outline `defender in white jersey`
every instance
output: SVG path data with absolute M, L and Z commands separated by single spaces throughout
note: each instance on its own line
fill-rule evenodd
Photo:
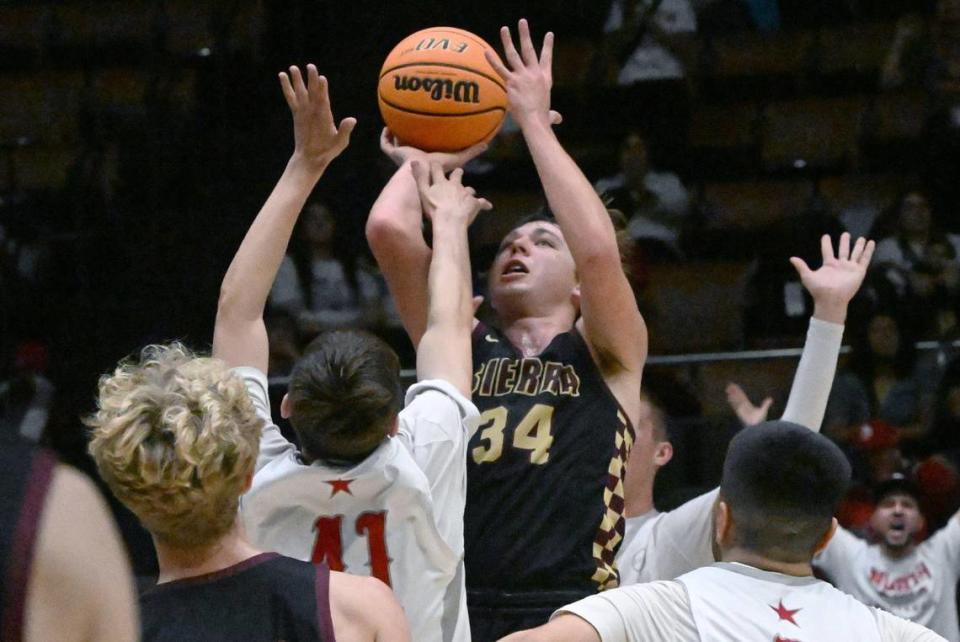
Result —
M 713 546 L 712 513 L 718 494 L 716 489 L 693 499 L 672 511 L 663 513 L 656 511 L 653 502 L 653 486 L 657 471 L 670 461 L 673 449 L 667 438 L 663 417 L 648 400 L 641 402 L 641 424 L 650 423 L 651 430 L 639 430 L 628 464 L 629 473 L 625 481 L 625 513 L 627 517 L 624 540 L 616 557 L 621 586 L 644 582 L 673 579 L 689 571 L 712 564 L 715 560 Z M 840 350 L 848 305 L 860 287 L 873 254 L 874 242 L 860 238 L 851 249 L 849 233 L 841 236 L 836 256 L 828 236 L 821 239 L 823 265 L 812 271 L 800 258 L 791 260 L 814 303 L 814 311 L 801 357 L 782 419 L 818 431 L 822 422 Z
M 923 529 L 924 521 L 919 509 L 920 491 L 909 479 L 899 475 L 878 485 L 874 492 L 877 505 L 871 519 L 871 528 L 877 538 L 877 543 L 866 542 L 840 527 L 829 544 L 813 561 L 815 567 L 824 573 L 839 588 L 865 603 L 885 610 L 928 627 L 952 642 L 960 641 L 956 600 L 956 588 L 960 573 L 960 513 L 954 515 L 946 526 L 918 544 L 914 537 Z
M 797 424 L 775 420 L 741 432 L 729 444 L 716 510 L 714 534 L 722 562 L 687 573 L 672 581 L 661 581 L 610 590 L 564 607 L 543 627 L 504 638 L 509 641 L 606 642 L 661 640 L 688 642 L 930 642 L 944 639 L 926 628 L 864 604 L 812 576 L 811 558 L 825 546 L 837 527 L 833 514 L 850 479 L 850 466 L 841 450 L 828 439 Z
M 419 641 L 469 640 L 462 562 L 466 446 L 471 418 L 478 414 L 470 400 L 472 307 L 467 228 L 479 210 L 491 207 L 461 184 L 459 170 L 446 178 L 439 167 L 414 167 L 423 209 L 432 221 L 434 246 L 429 273 L 429 323 L 417 353 L 418 383 L 409 390 L 403 412 L 398 357 L 378 338 L 359 332 L 332 332 L 318 336 L 295 367 L 280 410 L 297 432 L 300 450 L 286 441 L 271 421 L 266 388 L 268 341 L 263 319 L 264 306 L 300 210 L 326 166 L 346 144 L 345 135 L 333 153 L 322 143 L 332 135 L 329 106 L 314 97 L 326 93 L 326 82 L 311 65 L 309 86 L 291 69 L 295 82 L 283 86 L 294 117 L 296 151 L 283 176 L 250 228 L 223 280 L 214 335 L 214 355 L 234 367 L 244 381 L 264 423 L 252 487 L 241 503 L 243 519 L 254 544 L 300 559 L 327 562 L 332 569 L 376 577 L 392 586 L 409 619 L 412 639 Z M 350 120 L 340 127 L 349 134 Z

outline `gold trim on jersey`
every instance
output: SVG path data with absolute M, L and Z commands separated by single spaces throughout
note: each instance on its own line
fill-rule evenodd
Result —
M 622 411 L 618 409 L 617 418 L 619 423 L 615 440 L 615 452 L 609 464 L 607 482 L 603 492 L 603 498 L 605 509 L 593 546 L 593 555 L 596 569 L 591 579 L 597 584 L 599 590 L 615 588 L 619 585 L 619 574 L 615 562 L 615 553 L 623 537 L 625 526 L 624 510 L 625 506 L 623 481 L 627 458 L 634 442 L 634 435 L 631 425 Z

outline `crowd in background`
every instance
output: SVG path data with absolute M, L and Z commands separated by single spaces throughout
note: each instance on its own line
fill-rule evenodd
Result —
M 591 55 L 576 84 L 558 89 L 557 99 L 574 139 L 602 142 L 599 154 L 579 146 L 597 189 L 621 212 L 634 247 L 629 265 L 644 315 L 661 275 L 730 260 L 743 264 L 742 334 L 718 349 L 799 345 L 811 306 L 786 259 L 791 255 L 818 256 L 820 234 L 862 233 L 879 242 L 868 281 L 852 308 L 845 335 L 849 349 L 836 379 L 823 430 L 847 451 L 862 489 L 898 470 L 912 470 L 925 491 L 931 531 L 960 506 L 960 352 L 952 343 L 960 338 L 960 222 L 956 176 L 960 175 L 960 2 L 909 2 L 758 0 L 616 0 L 564 3 L 565 11 L 539 8 L 525 14 L 563 38 L 589 43 Z M 24 188 L 18 180 L 18 153 L 34 144 L 29 137 L 0 141 L 8 169 L 0 209 L 0 429 L 50 444 L 67 461 L 90 471 L 79 415 L 91 409 L 96 374 L 143 343 L 180 337 L 200 346 L 208 343 L 218 278 L 288 148 L 285 117 L 268 81 L 282 65 L 311 59 L 327 73 L 361 123 L 356 143 L 303 214 L 269 300 L 270 376 L 284 377 L 309 340 L 325 329 L 364 327 L 388 339 L 408 368 L 414 356 L 363 239 L 362 227 L 368 208 L 391 168 L 375 145 L 380 126 L 370 88 L 387 43 L 431 23 L 454 22 L 489 37 L 504 18 L 521 10 L 512 3 L 454 12 L 449 3 L 426 3 L 418 16 L 371 6 L 340 16 L 332 3 L 292 3 L 281 9 L 254 2 L 253 20 L 239 24 L 226 8 L 208 16 L 209 50 L 185 57 L 171 56 L 160 19 L 142 66 L 147 79 L 141 102 L 124 110 L 90 99 L 66 117 L 78 122 L 79 139 L 64 183 L 49 189 Z M 767 173 L 804 184 L 801 197 L 749 225 L 710 195 L 709 177 L 727 173 L 691 148 L 692 113 L 717 79 L 709 74 L 718 43 L 731 34 L 746 33 L 773 41 L 807 29 L 877 22 L 895 26 L 870 92 L 918 91 L 923 97 L 923 124 L 912 147 L 875 150 L 864 122 L 863 159 L 839 169 L 812 166 L 803 159 Z M 679 499 L 716 482 L 708 462 L 695 459 L 718 436 L 703 433 L 739 429 L 733 412 L 708 407 L 685 371 L 652 368 L 643 380 L 666 409 L 674 438 L 701 443 L 663 482 Z M 528 182 L 532 171 L 515 128 L 507 123 L 487 154 L 466 169 L 481 193 Z M 10 75 L 77 65 L 91 86 L 104 66 L 95 46 L 71 63 L 61 45 L 67 26 L 49 18 L 34 56 L 3 72 Z M 833 201 L 824 186 L 834 175 L 862 175 L 878 157 L 900 178 L 900 194 L 853 203 Z M 867 495 L 854 488 L 842 518 L 853 528 L 865 527 Z M 178 100 L 171 90 L 185 68 L 195 76 L 191 99 Z M 479 233 L 475 264 L 482 269 L 490 254 Z

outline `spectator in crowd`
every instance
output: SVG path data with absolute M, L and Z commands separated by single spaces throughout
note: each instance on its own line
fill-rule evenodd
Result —
M 865 603 L 926 626 L 952 642 L 960 641 L 960 627 L 957 616 L 956 588 L 960 573 L 960 514 L 954 515 L 946 526 L 927 540 L 919 542 L 926 523 L 920 511 L 921 495 L 914 483 L 904 475 L 897 475 L 878 484 L 873 492 L 876 506 L 869 522 L 877 543 L 870 543 L 839 527 L 826 546 L 814 559 L 814 566 L 829 577 L 836 587 Z
M 336 224 L 333 215 L 325 205 L 315 202 L 308 204 L 302 214 L 288 255 L 282 263 L 270 295 L 270 307 L 293 315 L 303 338 L 310 338 L 325 330 L 372 327 L 378 322 L 379 291 L 375 279 L 361 268 L 355 255 L 340 251 L 336 242 Z
M 620 170 L 617 174 L 597 180 L 595 189 L 609 200 L 607 206 L 620 210 L 628 219 L 628 232 L 633 239 L 661 242 L 676 251 L 681 224 L 689 211 L 690 199 L 688 191 L 678 176 L 670 171 L 657 171 L 651 166 L 649 153 L 645 140 L 639 132 L 632 130 L 625 136 L 620 147 Z
M 905 325 L 895 315 L 882 311 L 874 311 L 858 323 L 857 331 L 851 333 L 852 350 L 846 368 L 838 375 L 833 388 L 825 417 L 824 432 L 840 443 L 850 443 L 863 425 L 877 418 L 898 430 L 901 438 L 919 438 L 923 433 L 925 376 L 916 370 L 916 354 L 915 345 Z
M 667 165 L 676 166 L 683 162 L 690 114 L 690 96 L 687 77 L 694 61 L 697 24 L 696 15 L 689 0 L 613 0 L 605 27 L 606 34 L 605 49 L 608 60 L 618 65 L 617 84 L 628 89 L 630 99 L 622 101 L 626 112 L 622 115 L 627 121 L 640 126 L 652 137 L 652 146 Z

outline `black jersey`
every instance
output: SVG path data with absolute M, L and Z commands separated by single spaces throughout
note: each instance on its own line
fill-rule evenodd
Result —
M 473 400 L 481 413 L 481 423 L 468 448 L 468 480 L 465 519 L 466 580 L 470 589 L 594 591 L 619 584 L 613 558 L 622 538 L 624 525 L 622 476 L 626 457 L 633 442 L 633 428 L 603 379 L 582 336 L 574 329 L 555 337 L 538 357 L 523 357 L 502 333 L 479 323 L 473 335 Z
M 29 444 L 15 442 L 0 439 L 0 640 L 15 642 L 23 639 L 25 619 L 26 595 L 42 511 L 55 467 L 55 458 L 48 452 Z
M 275 553 L 263 553 L 218 572 L 157 585 L 143 593 L 140 600 L 142 633 L 144 642 L 185 640 L 271 642 L 317 641 L 332 642 L 334 637 L 329 601 L 329 568 L 324 564 L 317 565 L 281 556 Z

